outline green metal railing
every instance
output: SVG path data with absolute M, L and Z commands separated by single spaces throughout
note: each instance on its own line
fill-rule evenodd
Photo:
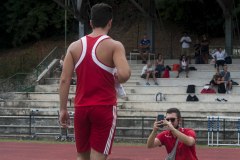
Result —
M 56 47 L 37 65 L 37 66 L 33 71 L 32 73 L 17 73 L 10 77 L 4 80 L 0 81 L 0 92 L 23 91 L 33 91 L 36 84 L 36 81 L 39 75 L 46 69 L 47 69 L 49 64 L 55 59 L 59 59 L 64 52 L 64 49 L 63 49 Z
M 48 65 L 52 62 L 50 61 L 53 61 L 53 59 L 60 58 L 63 53 L 59 48 L 55 47 L 42 61 L 38 64 L 34 71 L 34 72 L 37 78 L 46 68 L 47 70 Z

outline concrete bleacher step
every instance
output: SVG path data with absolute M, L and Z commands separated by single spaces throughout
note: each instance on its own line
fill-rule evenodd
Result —
M 30 121 L 34 124 L 32 125 L 39 125 L 41 124 L 47 126 L 54 126 L 58 125 L 58 118 L 57 113 L 54 113 L 54 115 L 44 115 L 38 116 L 38 115 L 32 114 L 30 118 L 30 115 L 21 115 L 23 116 L 17 115 L 19 116 L 14 115 L 0 116 L 0 124 L 4 124 L 5 126 L 12 125 L 16 125 L 14 126 L 20 125 L 24 125 L 22 124 L 29 125 Z M 34 115 L 34 119 L 33 116 L 33 115 Z
M 156 95 L 156 94 L 160 92 L 161 93 L 166 97 L 167 101 L 179 101 L 181 102 L 185 100 L 189 93 L 186 93 L 186 88 L 184 87 L 178 87 L 177 89 L 174 87 L 165 87 L 167 86 L 159 88 L 160 87 L 131 87 L 131 89 L 127 89 L 127 91 L 132 91 L 130 92 L 126 92 L 127 94 L 127 100 L 132 101 L 130 100 L 136 101 L 138 100 L 155 101 Z M 55 101 L 59 99 L 59 94 L 57 93 L 44 93 L 46 92 L 37 93 L 31 92 L 26 95 L 25 92 L 16 92 L 15 95 L 14 101 L 16 101 L 20 103 L 24 100 L 27 100 L 25 104 L 28 103 L 32 103 L 32 101 L 45 101 L 43 102 L 50 101 Z M 202 101 L 211 101 L 217 98 L 225 98 L 229 100 L 230 101 L 236 101 L 240 100 L 240 87 L 234 87 L 234 88 L 231 92 L 231 94 L 200 94 L 202 87 L 196 87 L 196 91 L 195 93 L 201 102 Z M 73 103 L 75 94 L 71 93 L 70 95 L 69 93 L 69 103 L 71 104 Z M 14 100 L 7 100 L 5 102 L 11 103 L 9 102 Z M 122 98 L 118 98 L 118 101 L 122 101 Z M 0 104 L 4 104 L 4 102 L 0 102 Z M 53 103 L 49 103 L 50 106 Z
M 38 114 L 50 116 L 48 115 L 57 115 L 58 111 L 59 111 L 59 107 L 34 107 L 30 108 L 26 107 L 17 107 L 19 106 L 14 107 L 10 106 L 11 107 L 7 106 L 9 107 L 0 107 L 0 115 L 1 117 L 8 116 L 29 116 L 33 113 L 31 112 L 38 112 Z M 69 107 L 69 111 L 73 111 L 73 108 Z
M 187 86 L 168 86 L 167 84 L 164 86 L 158 86 L 154 85 L 148 86 L 143 85 L 133 86 L 124 86 L 125 91 L 126 90 L 130 90 L 132 92 L 127 92 L 127 95 L 132 93 L 141 94 L 156 94 L 160 92 L 164 94 L 170 94 L 168 95 L 175 94 L 181 94 L 186 95 L 189 93 L 186 93 L 187 89 Z M 240 86 L 233 86 L 233 88 L 230 95 L 239 95 L 240 93 Z M 196 86 L 195 88 L 195 92 L 196 94 L 200 94 L 204 86 L 203 85 L 201 86 Z M 217 89 L 216 87 L 212 88 L 217 92 Z M 223 94 L 218 94 L 220 95 L 225 95 Z M 217 94 L 219 93 L 215 93 Z M 208 93 L 207 95 L 209 95 Z
M 203 77 L 207 79 L 207 77 L 210 81 L 211 80 L 213 76 L 216 72 L 214 71 L 189 71 L 189 75 L 188 73 L 189 78 L 203 78 Z M 240 79 L 240 74 L 239 76 L 240 71 L 232 71 L 230 72 L 231 74 L 231 78 L 235 79 L 236 78 Z M 141 71 L 140 70 L 136 70 L 138 71 L 132 72 L 131 76 L 134 77 L 140 77 L 141 73 Z M 177 74 L 177 72 L 175 71 L 170 71 L 170 78 L 176 78 Z M 181 72 L 179 76 L 179 78 L 186 78 L 186 76 L 185 72 Z
M 37 93 L 39 93 L 37 92 L 42 93 L 40 92 L 48 94 L 49 92 L 49 94 L 51 93 L 55 94 L 53 93 L 59 93 L 59 85 L 53 84 L 51 85 L 39 85 L 35 86 L 35 92 L 27 92 L 25 93 L 34 93 L 36 92 Z M 71 85 L 70 88 L 69 92 L 71 93 L 69 94 L 75 93 L 76 87 L 76 85 Z M 126 91 L 127 92 L 131 93 L 130 89 L 129 92 L 127 88 Z M 135 84 L 138 82 L 136 81 L 134 82 L 132 83 Z
M 179 78 L 176 78 L 177 74 L 178 73 L 174 71 L 170 71 L 170 78 L 172 79 L 176 79 L 176 81 L 181 81 L 183 77 L 184 79 L 184 80 L 188 81 L 200 79 L 200 81 L 206 82 L 204 83 L 209 83 L 209 82 L 212 78 L 215 73 L 216 72 L 206 71 L 190 71 L 188 75 L 189 77 L 190 78 L 186 78 L 186 74 L 183 72 L 184 73 L 180 73 Z M 133 83 L 132 81 L 135 80 L 144 81 L 144 79 L 140 77 L 141 73 L 141 71 L 135 71 L 134 73 L 133 71 L 130 80 L 126 83 L 125 84 L 127 85 Z M 60 78 L 46 78 L 44 82 L 45 85 L 55 85 L 59 84 Z M 231 72 L 231 78 L 235 81 L 239 83 L 240 81 L 240 70 L 238 71 Z M 165 80 L 165 79 L 169 80 L 169 78 L 158 78 L 158 81 Z M 41 86 L 37 87 L 36 88 L 37 91 L 41 91 Z M 71 85 L 70 91 L 73 91 L 73 89 Z M 59 86 L 56 87 L 59 88 Z M 152 79 L 151 77 L 150 79 Z
M 221 100 L 223 98 L 227 100 L 226 104 L 228 102 L 233 103 L 231 102 L 237 103 L 235 102 L 240 102 L 240 96 L 235 94 L 199 94 L 195 94 L 199 100 L 199 102 L 219 102 L 216 100 L 217 98 Z M 155 102 L 156 100 L 156 94 L 128 94 L 127 96 L 127 100 L 130 101 L 140 101 L 144 103 L 151 102 Z M 166 101 L 164 100 L 161 101 L 165 102 L 186 102 L 186 101 L 188 94 L 164 94 L 165 99 L 166 97 Z M 157 99 L 159 102 L 160 97 L 158 95 Z M 126 102 L 127 104 L 127 101 Z
M 194 67 L 198 70 L 196 71 L 206 71 L 204 70 L 211 71 L 215 71 L 215 68 L 213 64 L 190 64 L 189 67 Z M 240 68 L 239 64 L 228 64 L 228 70 L 231 71 L 239 71 L 240 69 Z M 141 70 L 145 64 L 130 64 L 130 67 L 132 71 L 137 70 Z M 165 66 L 168 65 L 172 70 L 173 64 L 175 64 L 177 63 L 170 63 L 170 64 L 165 62 Z M 221 65 L 220 68 L 221 69 L 222 69 Z M 178 64 L 179 64 L 178 62 L 177 65 Z
M 34 107 L 35 109 L 36 107 L 43 108 L 41 107 L 50 108 L 55 107 L 57 106 L 58 108 L 60 103 L 59 100 L 26 100 L 20 99 L 22 100 L 7 100 L 3 102 L 0 102 L 0 107 L 13 107 L 26 108 L 30 108 Z M 67 106 L 71 107 L 72 105 L 73 107 L 73 103 L 70 99 L 67 104 Z
M 131 92 L 127 92 L 127 95 L 132 93 L 141 94 L 148 94 L 153 95 L 158 93 L 159 92 L 163 93 L 164 94 L 181 94 L 186 95 L 189 93 L 186 93 L 187 89 L 187 86 L 178 85 L 176 86 L 168 86 L 166 83 L 165 86 L 160 82 L 158 82 L 162 85 L 157 86 L 155 85 L 145 86 L 145 84 L 141 85 L 124 86 L 124 89 Z M 233 88 L 230 95 L 235 95 L 235 94 L 239 95 L 240 93 L 240 86 L 233 86 Z M 204 86 L 205 85 L 195 86 L 195 92 L 196 94 L 200 94 Z M 217 91 L 217 88 L 216 87 L 212 88 L 216 91 Z M 149 82 L 152 83 L 154 82 Z M 221 93 L 220 95 L 222 95 Z
M 159 78 L 157 79 L 158 85 L 155 85 L 153 79 L 151 79 L 149 80 L 150 86 L 146 86 L 147 87 L 159 87 L 170 86 L 168 87 L 175 86 L 187 86 L 191 84 L 194 84 L 196 86 L 202 86 L 202 87 L 207 84 L 209 84 L 209 83 L 211 79 L 205 78 Z M 145 86 L 147 80 L 143 79 L 135 79 L 133 80 L 129 80 L 129 82 L 123 84 L 124 87 L 129 86 Z M 234 81 L 240 84 L 240 79 L 237 79 L 233 78 Z M 239 85 L 235 85 L 233 87 L 237 86 Z
M 6 103 L 10 103 L 12 101 L 19 101 L 19 103 L 20 103 L 25 100 L 26 100 L 26 103 L 31 103 L 33 101 L 59 101 L 59 93 L 57 92 L 14 92 L 11 94 L 11 98 L 5 99 L 0 102 L 0 106 Z M 68 100 L 70 104 L 73 104 L 75 95 L 75 93 L 69 93 Z M 124 91 L 128 94 L 134 92 L 133 89 L 127 89 Z M 49 103 L 50 106 L 53 103 Z M 120 97 L 119 99 L 121 99 Z M 28 104 L 27 106 L 29 106 Z
M 12 99 L 17 100 L 55 100 L 53 101 L 59 100 L 59 93 L 57 92 L 14 92 L 13 94 L 12 92 L 12 97 L 15 97 Z M 70 91 L 68 98 L 69 100 L 74 98 L 75 97 L 75 93 L 71 93 Z
M 232 116 L 238 116 L 239 114 L 239 102 L 187 102 L 165 102 L 167 101 L 159 102 L 149 102 L 145 103 L 144 101 L 128 101 L 127 103 L 123 102 L 118 104 L 119 108 L 119 114 L 123 115 L 124 114 L 128 115 L 129 116 L 139 115 L 144 116 L 142 115 L 148 116 L 152 116 L 157 115 L 155 114 L 159 112 L 161 113 L 165 113 L 168 108 L 172 107 L 176 107 L 180 109 L 184 116 L 191 117 L 199 117 L 203 116 L 206 117 L 207 115 L 211 115 Z
M 180 78 L 158 78 L 157 81 L 159 84 L 159 86 L 165 86 L 163 85 L 172 86 L 186 86 L 190 84 L 194 84 L 200 86 L 204 86 L 205 84 L 209 84 L 209 83 L 212 78 L 213 77 L 199 77 L 195 78 L 192 77 L 188 78 L 184 77 L 185 75 L 180 76 Z M 54 84 L 57 84 L 59 80 L 58 78 L 48 78 L 45 85 L 41 85 L 40 87 L 36 87 L 35 90 L 44 92 L 46 91 L 50 92 L 54 91 L 58 91 L 58 87 Z M 123 84 L 123 86 L 140 85 L 145 85 L 146 81 L 145 79 L 141 78 L 138 76 L 136 77 L 132 76 L 132 78 L 127 82 Z M 240 84 L 240 75 L 239 73 L 239 78 L 231 78 L 235 81 Z M 74 92 L 76 87 L 75 85 L 71 86 L 70 92 Z M 151 77 L 150 79 L 150 84 L 153 85 L 154 83 Z M 40 88 L 41 86 L 41 90 Z
M 36 85 L 34 90 L 36 91 L 34 92 L 59 92 L 59 84 L 54 84 L 48 85 L 44 84 L 46 85 L 42 85 L 38 84 L 40 85 Z M 75 92 L 76 86 L 77 85 L 71 85 L 69 90 L 70 94 L 71 92 Z

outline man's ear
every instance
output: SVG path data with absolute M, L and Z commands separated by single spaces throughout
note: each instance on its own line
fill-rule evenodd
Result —
M 92 20 L 90 20 L 90 24 L 91 28 L 94 28 L 93 23 L 92 25 Z
M 112 20 L 113 19 L 109 20 L 108 25 L 109 28 L 113 27 L 112 26 Z
M 182 120 L 182 118 L 178 118 L 178 124 L 181 124 Z

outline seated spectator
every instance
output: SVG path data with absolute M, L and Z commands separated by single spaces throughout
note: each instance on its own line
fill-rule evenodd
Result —
M 229 70 L 228 72 L 228 67 L 225 63 L 223 71 L 220 72 L 221 77 L 222 76 L 225 83 L 225 85 L 227 93 L 231 94 L 229 93 L 231 93 L 232 85 L 231 76 Z
M 179 66 L 178 74 L 176 78 L 179 78 L 179 74 L 183 71 L 187 72 L 186 73 L 186 78 L 188 78 L 189 69 L 188 65 L 189 67 L 188 62 L 188 60 L 185 55 L 182 55 L 180 59 L 180 64 L 179 62 L 180 68 Z
M 139 52 L 140 50 L 140 55 L 142 59 L 142 63 L 145 64 L 147 63 L 148 55 L 150 52 L 150 45 L 151 43 L 149 39 L 148 40 L 146 35 L 144 35 L 142 40 L 140 41 Z
M 159 54 L 157 60 L 156 61 L 156 65 L 155 63 L 156 67 L 155 69 L 156 73 L 156 77 L 158 78 L 161 78 L 162 77 L 162 73 L 165 69 L 164 64 L 164 60 L 162 54 Z
M 209 83 L 210 83 L 211 88 L 213 88 L 218 85 L 218 80 L 219 82 L 222 78 L 218 71 L 217 69 L 217 71 L 213 76 L 213 77 Z
M 223 51 L 221 47 L 217 49 L 216 52 L 213 53 L 212 56 L 215 60 L 217 69 L 219 69 L 220 64 L 222 67 L 222 69 L 225 63 L 225 60 L 226 54 L 224 49 Z
M 224 78 L 220 75 L 219 74 L 219 78 L 218 76 L 216 83 L 217 83 L 218 90 L 218 93 L 226 93 L 226 90 Z
M 150 78 L 154 78 L 153 79 L 155 83 L 153 84 L 158 85 L 157 80 L 155 76 L 155 71 L 152 67 L 152 63 L 150 62 L 149 62 L 143 67 L 141 75 L 142 76 L 140 77 L 145 79 L 145 77 L 147 81 L 146 84 L 148 87 L 150 85 L 149 80 Z

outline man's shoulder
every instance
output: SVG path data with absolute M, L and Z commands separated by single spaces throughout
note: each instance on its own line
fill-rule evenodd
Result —
M 180 132 L 187 134 L 190 133 L 194 133 L 195 135 L 195 131 L 191 128 L 180 128 L 180 130 L 179 128 Z
M 71 51 L 71 52 L 82 48 L 82 44 L 81 39 L 74 41 L 70 44 L 68 49 Z

